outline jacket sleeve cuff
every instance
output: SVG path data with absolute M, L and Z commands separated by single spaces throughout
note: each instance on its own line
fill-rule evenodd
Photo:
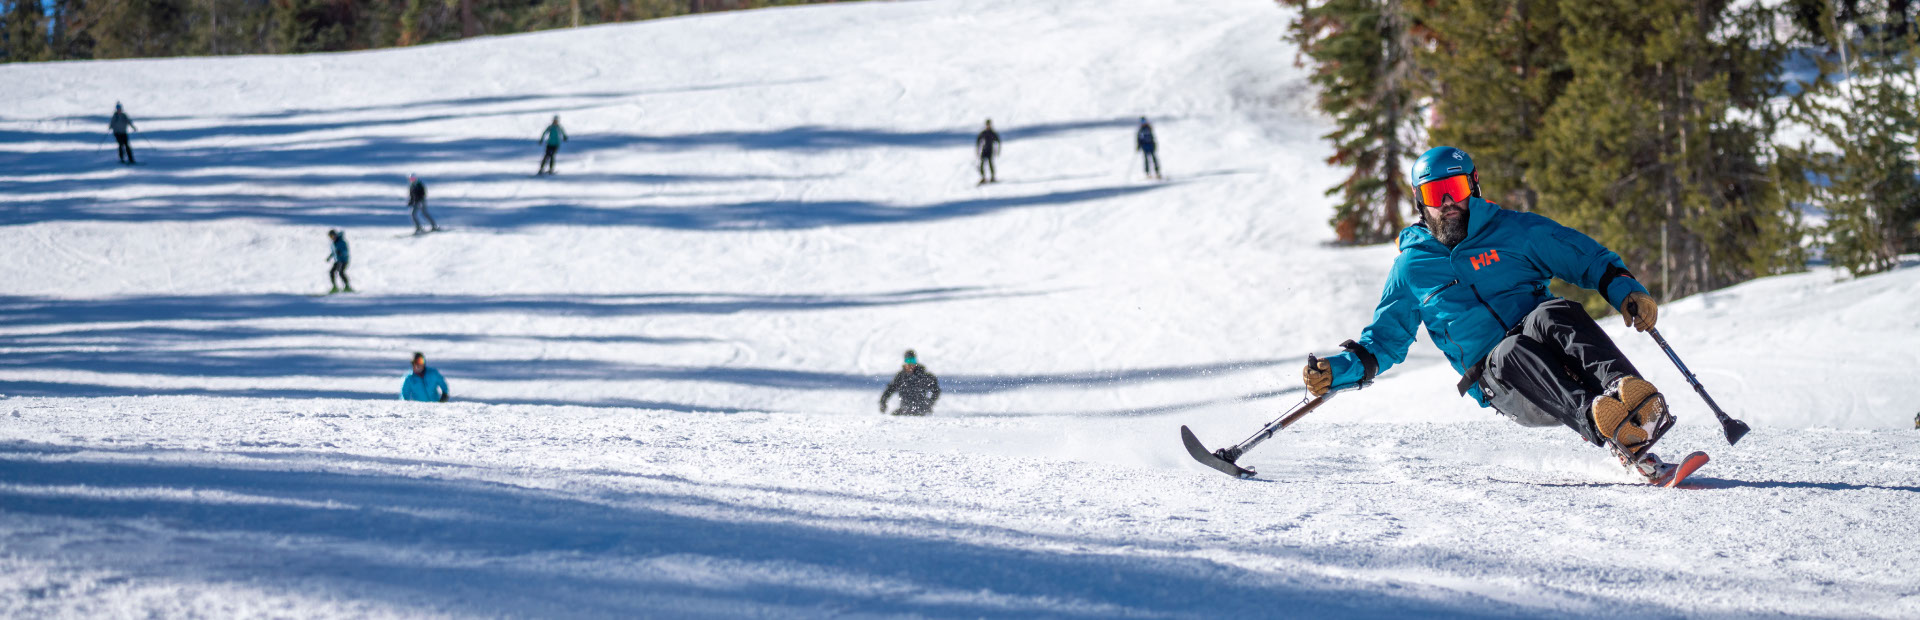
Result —
M 1331 386 L 1332 390 L 1341 390 L 1350 388 L 1358 384 L 1363 377 L 1364 371 L 1361 363 L 1349 351 L 1338 354 L 1321 358 L 1328 362 L 1333 378 Z
M 1635 292 L 1650 294 L 1648 290 L 1634 278 L 1629 275 L 1615 278 L 1608 284 L 1608 290 L 1602 292 L 1603 297 L 1607 300 L 1612 308 L 1619 309 L 1629 295 Z

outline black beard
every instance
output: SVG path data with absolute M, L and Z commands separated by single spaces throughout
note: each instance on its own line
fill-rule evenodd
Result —
M 1430 227 L 1436 239 L 1450 248 L 1463 241 L 1467 233 L 1467 213 L 1462 213 L 1458 216 L 1442 216 L 1437 223 L 1430 223 Z

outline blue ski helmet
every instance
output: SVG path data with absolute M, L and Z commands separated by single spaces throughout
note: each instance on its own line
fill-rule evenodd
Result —
M 1438 146 L 1430 149 L 1418 157 L 1413 165 L 1410 179 L 1412 184 L 1416 188 L 1428 182 L 1449 177 L 1475 173 L 1475 166 L 1471 158 L 1462 150 L 1448 146 Z

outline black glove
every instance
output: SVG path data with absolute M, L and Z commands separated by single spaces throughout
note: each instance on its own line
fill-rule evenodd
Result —
M 887 413 L 887 406 L 885 401 L 881 401 L 879 404 L 879 409 L 882 414 Z

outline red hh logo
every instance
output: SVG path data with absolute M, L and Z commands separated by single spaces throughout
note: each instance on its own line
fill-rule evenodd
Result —
M 1488 266 L 1499 261 L 1499 257 L 1496 250 L 1490 250 L 1480 255 L 1469 259 L 1475 271 L 1480 270 L 1483 266 Z

